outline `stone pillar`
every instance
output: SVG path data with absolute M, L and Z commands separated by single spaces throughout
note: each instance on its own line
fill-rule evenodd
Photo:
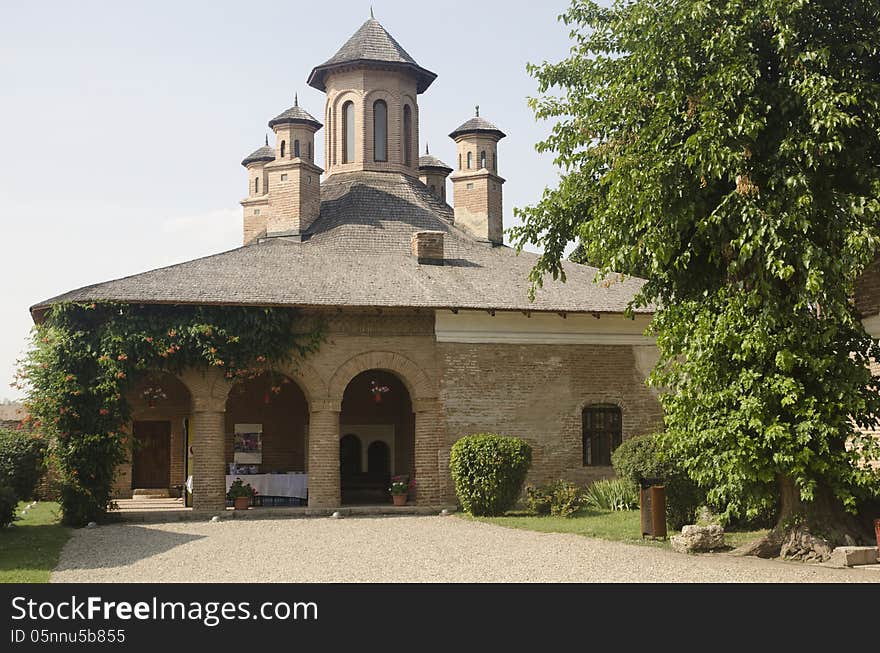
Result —
M 340 402 L 320 400 L 311 402 L 310 413 L 308 448 L 308 507 L 313 508 L 331 509 L 339 507 L 341 503 L 339 443 L 340 435 Z
M 224 441 L 225 437 L 225 410 L 195 409 L 193 413 L 192 426 L 193 466 L 193 510 L 201 510 L 220 511 L 225 510 L 226 502 Z
M 440 437 L 442 430 L 442 412 L 440 403 L 436 398 L 417 399 L 412 403 L 415 414 L 415 474 L 416 486 L 415 490 L 417 503 L 425 505 L 439 505 L 442 500 L 442 490 L 439 466 L 440 460 Z
M 225 406 L 230 384 L 216 368 L 186 370 L 180 377 L 190 391 L 192 402 L 192 411 L 190 429 L 193 461 L 192 470 L 193 479 L 192 508 L 198 511 L 224 511 L 226 505 L 225 466 Z

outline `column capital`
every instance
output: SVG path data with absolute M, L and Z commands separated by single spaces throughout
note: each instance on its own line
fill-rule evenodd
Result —
M 341 401 L 333 399 L 320 399 L 311 401 L 309 408 L 310 412 L 341 412 Z

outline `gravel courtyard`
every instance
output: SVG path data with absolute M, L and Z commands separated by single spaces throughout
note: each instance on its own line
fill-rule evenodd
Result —
M 880 570 L 840 569 L 721 555 L 688 556 L 660 549 L 591 539 L 580 536 L 515 530 L 453 517 L 396 517 L 322 518 L 112 525 L 76 531 L 62 552 L 60 563 L 50 579 L 54 582 L 382 582 L 879 582 Z

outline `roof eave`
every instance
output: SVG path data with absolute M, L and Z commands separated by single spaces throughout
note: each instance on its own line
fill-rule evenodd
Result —
M 320 91 L 327 91 L 324 81 L 326 74 L 336 69 L 360 65 L 387 68 L 389 67 L 408 70 L 414 73 L 417 80 L 417 93 L 422 94 L 433 82 L 437 78 L 437 74 L 432 72 L 417 65 L 404 62 L 398 62 L 364 59 L 321 64 L 312 70 L 307 80 L 307 84 Z

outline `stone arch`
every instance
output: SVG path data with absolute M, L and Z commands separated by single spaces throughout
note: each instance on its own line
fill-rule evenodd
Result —
M 288 377 L 299 386 L 310 406 L 316 401 L 324 399 L 327 395 L 327 385 L 324 379 L 313 366 L 307 363 L 300 363 L 280 367 L 277 371 Z
M 346 388 L 351 380 L 360 373 L 373 369 L 384 370 L 396 374 L 406 387 L 414 403 L 420 400 L 435 398 L 437 394 L 434 383 L 426 373 L 413 361 L 400 354 L 386 351 L 376 351 L 359 354 L 351 358 L 340 366 L 333 375 L 328 385 L 328 397 L 332 400 L 341 402 Z

